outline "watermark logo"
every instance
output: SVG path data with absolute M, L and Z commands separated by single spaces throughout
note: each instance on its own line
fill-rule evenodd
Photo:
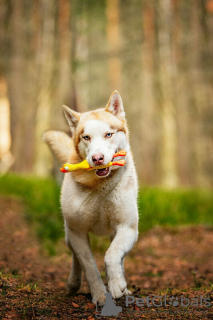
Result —
M 170 305 L 175 307 L 179 305 L 179 300 L 177 296 L 176 299 L 173 295 L 170 299 L 169 305 L 170 303 Z
M 106 298 L 106 302 L 104 307 L 103 307 L 101 311 L 98 311 L 97 299 L 96 302 L 96 315 L 94 315 L 98 318 L 104 316 L 117 316 L 121 311 L 122 313 L 122 307 L 116 305 L 112 298 L 112 294 L 110 292 L 106 292 L 105 294 Z
M 164 307 L 168 306 L 177 307 L 211 307 L 211 302 L 210 298 L 205 298 L 201 295 L 196 298 L 188 298 L 183 295 L 176 297 L 175 296 L 167 297 L 167 295 L 161 296 L 157 296 L 151 297 L 147 296 L 143 298 L 136 298 L 132 296 L 127 295 L 125 299 L 125 306 L 128 307 L 134 304 L 138 307 L 145 307 L 143 306 L 152 307 L 156 307 L 156 308 L 164 306 Z M 105 306 L 98 310 L 98 304 L 96 299 L 96 312 L 95 317 L 100 318 L 104 316 L 118 316 L 122 311 L 122 307 L 116 305 L 112 298 L 112 294 L 109 292 L 105 292 L 106 300 Z M 144 311 L 144 309 L 141 309 L 142 314 Z M 146 312 L 147 313 L 150 311 L 146 310 Z
M 132 296 L 126 296 L 126 305 L 127 307 L 132 304 L 135 303 L 138 307 L 142 307 L 146 305 L 148 307 L 154 306 L 155 307 L 167 306 L 169 305 L 175 307 L 179 306 L 182 307 L 189 307 L 187 306 L 196 307 L 194 306 L 201 307 L 210 307 L 211 303 L 210 298 L 205 298 L 201 295 L 197 298 L 187 298 L 181 294 L 180 298 L 178 297 L 173 296 L 169 297 L 169 301 L 167 301 L 167 297 L 166 295 L 162 297 L 160 296 L 149 297 L 141 298 L 134 299 L 136 298 Z

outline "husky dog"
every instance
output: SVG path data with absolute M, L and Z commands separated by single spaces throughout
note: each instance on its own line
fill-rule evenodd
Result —
M 108 283 L 108 289 L 114 299 L 131 293 L 127 288 L 127 284 L 124 275 L 124 257 L 132 248 L 138 237 L 137 177 L 129 145 L 127 125 L 122 100 L 118 91 L 114 91 L 105 107 L 80 114 L 63 105 L 64 112 L 72 134 L 72 138 L 62 132 L 56 131 L 47 131 L 44 135 L 44 141 L 48 144 L 62 164 L 67 162 L 76 164 L 86 159 L 91 167 L 99 165 L 106 165 L 113 159 L 113 154 L 123 149 L 127 152 L 125 159 L 126 163 L 124 167 L 115 166 L 91 171 L 79 170 L 65 174 L 61 192 L 61 206 L 64 219 L 66 244 L 73 253 L 72 268 L 68 278 L 68 287 L 69 293 L 73 294 L 80 288 L 82 269 L 85 273 L 91 292 L 93 300 L 102 305 L 105 304 L 107 290 L 102 280 L 98 270 L 90 247 L 88 233 L 92 232 L 97 235 L 110 235 L 111 243 L 105 255 L 105 264 Z

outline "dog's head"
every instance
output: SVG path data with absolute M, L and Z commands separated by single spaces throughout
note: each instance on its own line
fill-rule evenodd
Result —
M 98 165 L 107 165 L 112 159 L 114 153 L 123 149 L 127 151 L 129 150 L 128 135 L 127 128 L 122 100 L 118 92 L 119 91 L 114 91 L 110 98 L 108 103 L 105 108 L 98 109 L 81 114 L 74 111 L 65 106 L 63 106 L 66 118 L 70 127 L 74 141 L 75 148 L 78 155 L 81 160 L 86 158 L 90 166 L 94 167 Z M 118 167 L 116 166 L 95 171 L 97 176 L 102 177 L 107 177 L 110 173 L 111 170 L 115 170 Z

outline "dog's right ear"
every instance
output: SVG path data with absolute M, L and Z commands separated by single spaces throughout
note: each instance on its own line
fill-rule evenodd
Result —
M 123 103 L 120 95 L 118 91 L 116 89 L 112 94 L 105 109 L 105 111 L 112 113 L 112 114 L 118 118 L 123 121 L 125 120 L 125 114 L 123 106 Z
M 67 120 L 72 133 L 73 133 L 73 132 L 77 126 L 78 123 L 81 115 L 81 113 L 79 113 L 70 109 L 70 108 L 64 105 L 63 104 L 63 109 L 65 116 Z

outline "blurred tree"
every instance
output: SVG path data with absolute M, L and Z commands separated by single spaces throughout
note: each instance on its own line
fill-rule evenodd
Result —
M 62 116 L 61 117 L 62 111 L 61 105 L 66 104 L 72 108 L 72 109 L 77 110 L 77 100 L 75 87 L 74 82 L 73 70 L 72 63 L 74 47 L 75 46 L 74 39 L 75 35 L 73 33 L 74 29 L 73 24 L 74 14 L 72 14 L 73 7 L 72 6 L 72 1 L 68 0 L 59 0 L 58 4 L 57 21 L 57 31 L 55 35 L 56 41 L 56 57 L 54 65 L 54 76 L 53 78 L 54 94 L 51 112 L 51 127 L 60 130 L 64 129 L 64 120 Z
M 177 187 L 177 169 L 176 156 L 177 152 L 176 129 L 176 120 L 175 99 L 173 87 L 176 80 L 176 67 L 172 52 L 172 43 L 171 38 L 173 11 L 172 2 L 169 0 L 159 0 L 159 9 L 158 32 L 158 48 L 159 56 L 158 54 L 159 72 L 160 100 L 162 115 L 162 154 L 161 158 L 162 164 L 162 184 L 167 187 Z
M 55 45 L 56 37 L 55 39 L 56 19 L 55 20 L 56 12 L 56 1 L 41 0 L 40 5 L 40 11 L 41 16 L 40 25 L 40 33 L 39 46 L 37 52 L 37 71 L 39 75 L 37 85 L 37 108 L 36 121 L 37 149 L 35 167 L 36 173 L 43 175 L 47 174 L 51 166 L 51 159 L 52 158 L 48 157 L 49 153 L 45 145 L 41 143 L 42 133 L 49 127 L 51 107 L 53 102 L 52 97 L 53 93 L 52 89 L 52 85 L 55 61 Z
M 1 77 L 0 78 L 0 130 L 0 172 L 4 173 L 8 171 L 12 165 L 14 160 L 10 150 L 11 145 L 10 126 L 10 110 L 9 103 L 7 95 L 7 86 L 5 78 Z
M 124 102 L 124 106 L 130 132 L 130 141 L 133 151 L 135 162 L 136 163 L 139 175 L 142 177 L 144 171 L 145 165 L 143 157 L 143 147 L 146 142 L 143 136 L 142 125 L 142 118 L 144 107 L 142 103 L 142 96 L 146 93 L 141 91 L 141 84 L 143 75 L 141 70 L 142 64 L 141 54 L 142 50 L 142 25 L 141 21 L 142 11 L 142 1 L 136 0 L 129 2 L 127 0 L 120 2 L 120 11 L 121 31 L 122 49 L 121 53 L 122 75 L 121 92 L 120 92 Z
M 65 104 L 79 111 L 84 111 L 105 105 L 112 91 L 118 89 L 122 96 L 129 127 L 132 148 L 140 179 L 146 184 L 162 184 L 169 187 L 180 185 L 188 185 L 213 187 L 213 155 L 211 151 L 213 146 L 213 109 L 212 105 L 213 63 L 213 0 L 156 0 L 135 0 L 131 1 L 105 0 L 100 1 L 90 0 L 37 0 L 0 0 L 0 77 L 7 87 L 11 114 L 11 149 L 15 160 L 13 170 L 21 172 L 32 172 L 42 174 L 48 174 L 52 167 L 52 158 L 47 148 L 41 141 L 43 131 L 50 128 L 68 130 L 60 106 Z
M 109 82 L 110 88 L 112 92 L 116 89 L 119 90 L 121 86 L 121 75 L 120 50 L 120 34 L 119 30 L 120 26 L 119 19 L 119 1 L 117 0 L 107 0 L 107 6 L 106 10 L 107 20 L 107 29 L 108 51 L 108 66 L 109 64 L 108 72 Z
M 155 22 L 154 20 L 155 16 L 153 2 L 149 0 L 144 0 L 142 8 L 142 21 L 143 39 L 141 55 L 142 59 L 142 65 L 141 90 L 142 88 L 141 107 L 142 111 L 140 120 L 141 124 L 142 137 L 141 138 L 141 155 L 143 166 L 147 169 L 143 171 L 143 177 L 147 183 L 153 183 L 160 182 L 159 169 L 160 166 L 158 162 L 157 150 L 158 140 L 159 127 L 158 122 L 157 109 L 156 111 L 155 91 Z M 155 128 L 155 130 L 150 130 L 150 128 Z
M 22 172 L 32 172 L 35 159 L 35 147 L 36 143 L 35 130 L 35 120 L 36 110 L 34 98 L 35 78 L 35 64 L 31 34 L 34 21 L 29 19 L 31 12 L 32 1 L 24 2 L 20 0 L 15 1 L 11 0 L 11 6 L 9 6 L 10 25 L 10 52 L 6 52 L 10 57 L 7 73 L 8 77 L 8 87 L 11 110 L 11 126 L 12 148 L 12 153 L 15 155 L 14 170 Z

